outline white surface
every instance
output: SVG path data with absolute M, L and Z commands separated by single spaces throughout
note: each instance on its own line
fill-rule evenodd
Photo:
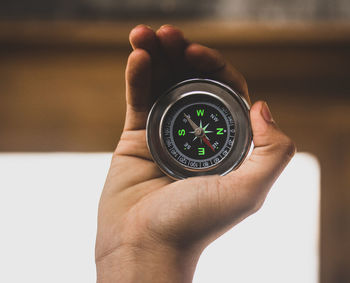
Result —
M 58 282 L 95 282 L 94 247 L 96 228 L 97 205 L 110 162 L 111 154 L 0 154 L 0 281 L 8 283 L 17 282 L 53 283 Z M 197 283 L 227 282 L 312 283 L 317 283 L 318 255 L 319 170 L 317 161 L 309 155 L 298 153 L 272 190 L 262 210 L 238 225 L 207 248 L 201 258 L 193 281 Z

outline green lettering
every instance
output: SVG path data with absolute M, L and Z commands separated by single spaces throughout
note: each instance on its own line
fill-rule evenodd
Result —
M 217 132 L 217 135 L 223 135 L 224 133 L 223 132 L 223 128 L 216 128 Z
M 199 109 L 195 112 L 197 112 L 197 116 L 203 116 L 204 114 L 204 109 Z
M 205 155 L 205 148 L 198 148 L 198 155 Z
M 186 132 L 185 131 L 184 129 L 180 129 L 178 132 L 179 137 L 180 136 L 184 136 Z

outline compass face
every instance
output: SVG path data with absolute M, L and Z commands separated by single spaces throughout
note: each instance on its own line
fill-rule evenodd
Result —
M 224 104 L 218 99 L 212 96 L 204 94 L 193 94 L 177 101 L 168 111 L 162 124 L 162 137 L 167 151 L 172 158 L 181 165 L 193 170 L 201 170 L 216 166 L 228 155 L 234 143 L 235 135 L 235 124 L 230 112 Z
M 182 179 L 195 176 L 214 175 L 224 175 L 240 166 L 247 155 L 252 143 L 252 135 L 249 117 L 249 107 L 245 101 L 240 95 L 228 86 L 216 81 L 208 79 L 191 79 L 178 83 L 161 96 L 154 104 L 149 114 L 146 127 L 148 147 L 154 161 L 165 174 L 175 179 Z

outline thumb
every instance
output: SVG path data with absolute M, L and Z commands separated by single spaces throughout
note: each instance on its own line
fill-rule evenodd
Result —
M 252 107 L 250 113 L 253 135 L 254 148 L 250 156 L 237 171 L 234 171 L 226 176 L 228 182 L 233 179 L 240 180 L 244 179 L 245 189 L 248 197 L 252 200 L 263 200 L 271 187 L 295 153 L 296 149 L 294 142 L 280 130 L 273 119 L 266 102 L 258 101 Z

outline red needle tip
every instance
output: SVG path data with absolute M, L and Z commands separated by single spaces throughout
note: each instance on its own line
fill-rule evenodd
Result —
M 202 139 L 205 144 L 211 148 L 214 153 L 215 151 L 215 150 L 209 141 L 204 135 L 202 138 Z

